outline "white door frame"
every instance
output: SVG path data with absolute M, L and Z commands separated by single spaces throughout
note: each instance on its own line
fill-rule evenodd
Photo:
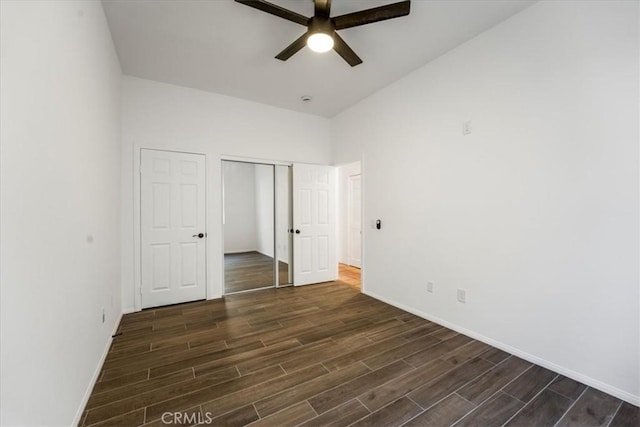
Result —
M 359 162 L 360 164 L 361 192 L 361 228 L 362 232 L 361 237 L 361 262 L 360 271 L 361 293 L 366 293 L 366 273 L 365 269 L 366 261 L 365 263 L 366 253 L 365 246 L 366 236 L 371 225 L 366 221 L 365 202 L 365 188 L 366 184 L 365 179 L 365 161 L 364 156 L 359 159 L 337 165 L 341 167 L 352 163 Z M 345 238 L 348 239 L 348 224 L 345 223 Z M 348 262 L 348 253 L 346 254 L 346 259 Z M 351 175 L 347 175 L 347 184 L 348 182 L 348 177 Z M 348 240 L 347 242 L 347 253 L 348 251 Z M 347 195 L 347 204 L 349 204 Z M 347 218 L 347 223 L 348 223 L 348 216 Z
M 366 253 L 365 248 L 365 243 L 366 235 L 365 231 L 366 227 L 365 202 L 365 161 L 364 156 L 360 160 L 361 193 L 361 231 L 362 229 L 361 238 L 361 263 L 360 272 L 361 292 L 366 294 L 365 287 L 366 283 L 365 276 L 365 257 Z
M 362 231 L 363 227 L 362 218 L 362 176 L 361 172 L 356 174 L 350 175 L 347 176 L 347 239 L 347 264 L 351 266 L 355 266 L 350 263 L 351 257 L 351 250 L 352 240 L 351 233 L 352 215 L 351 215 L 353 207 L 352 198 L 353 195 L 351 185 L 351 180 L 357 176 L 360 181 L 360 259 L 359 261 L 360 265 L 356 268 L 362 269 Z
M 133 228 L 134 236 L 134 312 L 142 311 L 141 290 L 142 276 L 141 255 L 142 251 L 141 238 L 141 178 L 140 174 L 141 162 L 141 150 L 151 150 L 180 153 L 203 155 L 205 160 L 205 201 L 207 196 L 209 189 L 207 161 L 207 154 L 203 152 L 196 152 L 177 149 L 170 149 L 134 144 L 133 161 L 133 199 L 134 221 Z M 210 274 L 207 259 L 205 262 L 205 298 L 208 298 Z M 205 233 L 209 228 L 209 215 L 207 203 L 205 202 Z M 205 239 L 205 253 L 211 254 L 209 239 Z

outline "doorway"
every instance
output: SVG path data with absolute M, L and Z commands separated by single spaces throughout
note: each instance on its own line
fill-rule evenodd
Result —
M 347 259 L 348 265 L 361 269 L 362 231 L 362 223 L 361 218 L 362 214 L 361 203 L 362 205 L 361 190 L 361 177 L 360 173 L 348 176 L 348 220 L 347 224 L 348 232 L 348 240 L 347 244 L 348 248 Z
M 362 271 L 362 258 L 363 216 L 362 175 L 360 162 L 356 162 L 338 166 L 338 212 L 339 264 L 340 281 L 360 290 Z
M 223 235 L 224 263 L 224 294 L 229 294 L 290 285 L 292 276 L 290 218 L 291 205 L 290 166 L 226 160 L 222 160 L 223 184 Z

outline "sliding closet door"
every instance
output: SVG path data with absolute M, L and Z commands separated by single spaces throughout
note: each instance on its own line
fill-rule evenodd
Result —
M 274 166 L 270 165 L 227 161 L 223 161 L 223 222 L 224 244 L 225 294 L 241 292 L 275 286 L 275 241 Z
M 292 212 L 291 167 L 287 166 L 275 165 L 276 178 L 275 182 L 276 188 L 276 245 L 278 264 L 278 286 L 285 286 L 293 283 L 292 254 L 293 241 L 292 226 Z

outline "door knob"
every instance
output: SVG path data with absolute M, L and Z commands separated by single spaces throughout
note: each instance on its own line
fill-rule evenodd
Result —
M 296 229 L 295 232 L 296 234 L 300 234 L 302 232 L 298 229 Z
M 194 237 L 202 238 L 206 235 L 203 233 L 198 233 L 200 234 L 196 234 L 191 237 Z

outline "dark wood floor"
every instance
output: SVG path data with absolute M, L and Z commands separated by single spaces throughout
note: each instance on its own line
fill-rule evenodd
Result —
M 227 296 L 224 300 L 205 301 L 139 312 L 124 317 L 106 361 L 80 424 L 125 426 L 177 424 L 190 425 L 200 422 L 216 426 L 325 426 L 452 426 L 569 426 L 638 426 L 638 408 L 584 385 L 359 293 L 345 282 L 335 282 L 316 285 L 275 289 Z
M 224 258 L 225 274 L 225 294 L 239 292 L 272 286 L 274 286 L 274 263 L 272 258 L 255 251 L 241 253 L 225 254 Z M 279 276 L 281 285 L 288 283 L 288 264 L 283 262 L 279 262 Z

